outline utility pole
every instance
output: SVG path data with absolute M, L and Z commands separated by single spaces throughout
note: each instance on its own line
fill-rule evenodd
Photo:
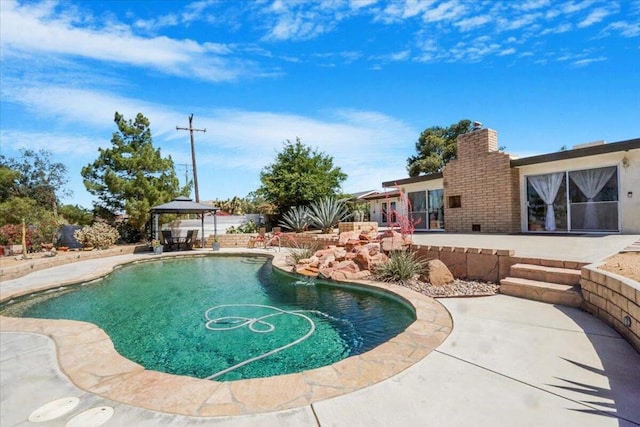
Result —
M 191 150 L 192 158 L 192 163 L 194 180 L 195 198 L 196 202 L 199 203 L 199 197 L 198 186 L 197 173 L 195 152 L 193 132 L 196 131 L 206 132 L 206 128 L 204 129 L 194 129 L 192 125 L 193 115 L 192 113 L 189 117 L 189 128 L 184 128 L 176 126 L 176 130 L 188 130 L 190 133 Z
M 190 172 L 189 169 L 191 166 L 186 163 L 184 164 L 179 164 L 178 166 L 182 168 L 184 168 L 185 178 L 185 185 L 189 184 L 188 183 L 188 176 Z

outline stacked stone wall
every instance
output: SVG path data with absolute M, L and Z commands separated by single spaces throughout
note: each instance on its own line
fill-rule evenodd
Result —
M 457 137 L 457 158 L 446 165 L 443 171 L 444 190 L 445 230 L 453 232 L 470 232 L 475 231 L 491 233 L 503 233 L 520 231 L 520 200 L 518 171 L 511 168 L 509 155 L 498 151 L 496 131 L 489 129 L 481 129 Z M 460 206 L 455 208 L 452 204 L 453 197 L 459 197 Z
M 596 316 L 611 326 L 626 339 L 640 353 L 640 287 L 637 281 L 602 270 L 597 269 L 597 266 L 590 265 L 582 268 L 581 286 L 584 300 L 583 307 L 586 311 Z M 628 326 L 624 324 L 626 319 Z

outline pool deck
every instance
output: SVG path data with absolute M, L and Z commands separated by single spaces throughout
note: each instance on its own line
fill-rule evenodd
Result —
M 332 397 L 317 396 L 308 403 L 289 399 L 289 409 L 269 409 L 270 401 L 307 384 L 294 381 L 254 383 L 244 390 L 225 390 L 213 395 L 210 405 L 221 402 L 238 403 L 237 396 L 263 396 L 254 404 L 263 405 L 259 413 L 235 416 L 190 416 L 182 409 L 194 404 L 193 399 L 185 399 L 183 377 L 174 377 L 177 381 L 160 384 L 165 405 L 174 405 L 174 410 L 161 411 L 146 409 L 135 403 L 136 395 L 143 401 L 157 383 L 134 381 L 138 388 L 124 387 L 112 398 L 87 390 L 86 382 L 98 383 L 95 379 L 70 375 L 74 363 L 65 366 L 65 341 L 56 342 L 41 333 L 10 332 L 14 319 L 0 318 L 0 426 L 29 426 L 28 415 L 47 402 L 70 396 L 78 397 L 81 403 L 72 411 L 52 421 L 37 423 L 43 426 L 62 426 L 72 417 L 94 407 L 113 407 L 114 415 L 104 426 L 203 426 L 207 425 L 244 426 L 458 426 L 462 425 L 519 426 L 625 426 L 640 425 L 640 355 L 620 335 L 596 318 L 579 310 L 498 295 L 493 297 L 441 299 L 433 306 L 418 296 L 418 304 L 438 325 L 436 329 L 415 331 L 417 336 L 429 336 L 421 351 L 428 350 L 426 355 L 381 379 L 384 362 L 398 356 L 387 346 L 371 370 L 358 370 L 360 374 L 343 383 L 348 388 Z M 528 244 L 524 236 L 498 236 L 461 245 L 453 242 L 461 236 L 454 234 L 447 246 L 487 247 L 501 248 L 505 238 L 515 237 L 511 244 L 517 255 L 553 258 L 556 253 L 569 260 L 598 261 L 637 241 L 640 236 L 605 236 L 601 239 L 587 238 L 577 243 L 572 236 L 565 238 L 552 237 L 554 244 Z M 38 272 L 0 284 L 1 295 L 20 293 L 49 284 L 73 283 L 84 277 L 106 272 L 123 259 L 140 259 L 140 254 L 79 262 Z M 446 308 L 453 320 L 453 329 L 448 337 L 433 337 L 434 332 L 446 330 L 448 324 L 437 307 Z M 111 363 L 103 363 L 102 384 L 108 384 Z M 316 378 L 316 384 L 335 384 L 335 378 Z M 416 235 L 417 244 L 431 235 Z M 229 414 L 240 409 L 229 405 Z M 139 374 L 134 368 L 130 376 Z M 101 336 L 94 341 L 104 342 Z

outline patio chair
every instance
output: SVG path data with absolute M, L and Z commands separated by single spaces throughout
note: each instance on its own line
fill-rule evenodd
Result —
M 198 234 L 198 230 L 187 230 L 187 235 L 184 242 L 184 246 L 185 250 L 192 250 Z
M 170 251 L 174 249 L 175 243 L 171 230 L 162 230 L 160 242 L 164 246 L 165 250 Z
M 255 248 L 256 244 L 263 245 L 264 245 L 265 241 L 266 229 L 265 227 L 260 227 L 259 230 L 258 236 L 252 237 L 250 239 L 248 243 L 248 247 L 251 248 Z

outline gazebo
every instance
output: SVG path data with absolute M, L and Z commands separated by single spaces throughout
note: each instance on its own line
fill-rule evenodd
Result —
M 216 213 L 219 209 L 218 207 L 205 205 L 195 202 L 190 198 L 185 196 L 179 196 L 170 202 L 153 207 L 149 211 L 153 217 L 153 230 L 152 234 L 159 240 L 159 235 L 158 216 L 164 214 L 201 214 L 201 234 L 202 248 L 205 248 L 204 223 L 204 214 L 207 212 L 213 212 L 214 218 L 214 237 L 217 233 Z

